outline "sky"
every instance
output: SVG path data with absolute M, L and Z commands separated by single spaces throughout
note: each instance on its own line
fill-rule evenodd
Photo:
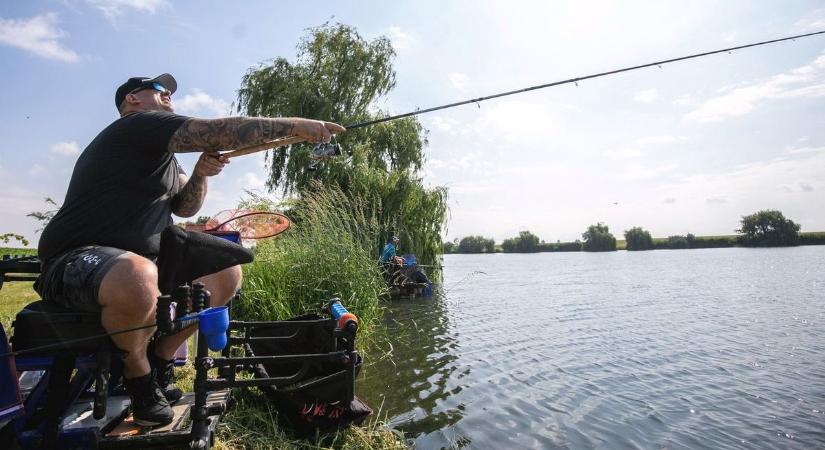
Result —
M 414 1 L 400 2 L 356 1 L 323 2 L 116 0 L 54 0 L 0 3 L 0 67 L 5 76 L 0 124 L 0 233 L 22 233 L 36 246 L 38 223 L 25 214 L 48 209 L 45 196 L 62 203 L 75 160 L 97 133 L 117 118 L 113 91 L 129 77 L 173 73 L 180 87 L 173 97 L 176 112 L 200 118 L 239 114 L 232 108 L 244 73 L 279 56 L 294 61 L 298 42 L 312 28 L 330 21 L 354 26 L 366 39 L 388 36 L 396 50 L 397 87 L 374 106 L 397 113 L 679 56 L 825 29 L 825 7 L 818 1 L 569 1 Z M 657 238 L 677 234 L 713 235 L 734 233 L 742 216 L 763 209 L 778 209 L 808 231 L 825 231 L 825 35 L 615 75 L 418 116 L 429 133 L 422 178 L 426 185 L 448 187 L 449 214 L 445 240 L 479 234 L 500 241 L 527 229 L 548 242 L 577 240 L 590 224 L 605 222 L 617 237 L 630 227 L 641 226 Z M 210 191 L 200 216 L 234 207 L 246 189 L 263 191 L 267 172 L 262 154 L 235 159 L 221 175 L 210 180 Z M 184 155 L 181 164 L 191 172 L 196 155 Z

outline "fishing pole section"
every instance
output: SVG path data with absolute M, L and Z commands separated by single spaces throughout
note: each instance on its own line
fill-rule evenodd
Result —
M 653 67 L 661 67 L 667 64 L 724 53 L 731 53 L 738 50 L 805 38 L 825 34 L 825 30 L 818 31 L 742 45 L 698 53 L 637 65 L 551 82 L 446 104 L 413 111 L 405 113 L 357 123 L 345 126 L 348 130 L 366 127 L 382 123 L 469 104 L 474 104 L 493 99 L 572 83 L 576 85 L 582 81 Z M 305 142 L 306 140 L 297 136 L 290 136 L 226 152 L 221 155 L 230 158 Z M 329 143 L 318 143 L 309 154 L 314 163 L 309 168 L 314 169 L 318 162 L 330 159 L 343 153 L 340 145 L 334 142 Z

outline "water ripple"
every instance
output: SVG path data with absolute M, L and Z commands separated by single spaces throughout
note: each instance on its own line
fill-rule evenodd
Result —
M 563 448 L 776 449 L 825 447 L 825 274 L 825 246 L 785 249 L 729 249 L 598 254 L 454 255 L 445 256 L 444 285 L 448 288 L 431 299 L 392 303 L 387 324 L 395 338 L 392 362 L 384 359 L 365 368 L 357 389 L 372 405 L 382 405 L 392 425 L 404 431 L 418 448 Z M 488 275 L 468 279 L 478 269 Z

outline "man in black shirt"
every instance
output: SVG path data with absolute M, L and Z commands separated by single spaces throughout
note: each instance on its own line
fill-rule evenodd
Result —
M 101 313 L 102 324 L 108 332 L 154 324 L 156 298 L 159 294 L 157 268 L 153 262 L 158 253 L 160 232 L 173 222 L 171 215 L 193 217 L 201 207 L 207 192 L 207 178 L 219 174 L 229 160 L 219 154 L 220 150 L 235 149 L 293 135 L 315 142 L 328 141 L 332 134 L 343 132 L 343 127 L 333 123 L 297 118 L 263 118 L 231 117 L 215 119 L 197 119 L 174 114 L 171 99 L 178 85 L 172 75 L 164 74 L 154 78 L 133 77 L 117 89 L 114 100 L 121 117 L 108 126 L 86 147 L 76 163 L 63 205 L 44 230 L 37 249 L 44 269 L 36 288 L 44 300 L 56 302 L 70 308 Z M 124 383 L 130 395 L 135 423 L 148 426 L 168 423 L 174 418 L 168 402 L 180 399 L 181 391 L 171 386 L 173 354 L 195 329 L 160 339 L 147 351 L 148 343 L 154 331 L 149 329 L 112 336 L 115 345 L 126 352 Z M 241 269 L 237 266 L 200 278 L 211 292 L 213 306 L 225 304 L 241 285 Z M 189 178 L 177 163 L 175 152 L 202 152 Z

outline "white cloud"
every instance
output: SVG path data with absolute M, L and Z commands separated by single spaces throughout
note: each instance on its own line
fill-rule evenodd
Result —
M 44 58 L 68 62 L 76 62 L 79 58 L 77 53 L 63 46 L 60 41 L 67 34 L 57 26 L 58 16 L 54 12 L 39 15 L 27 20 L 0 19 L 0 42 L 15 47 L 28 51 Z
M 247 172 L 238 178 L 237 185 L 242 188 L 248 190 L 259 190 L 263 191 L 265 187 L 265 181 L 258 177 L 258 175 L 253 172 Z
M 646 90 L 638 91 L 634 97 L 634 100 L 644 103 L 651 103 L 655 101 L 658 97 L 658 93 L 656 89 L 650 89 Z
M 825 8 L 821 8 L 813 11 L 802 19 L 795 23 L 795 27 L 805 31 L 817 31 L 825 28 Z
M 175 99 L 173 103 L 177 112 L 184 114 L 198 114 L 214 117 L 227 116 L 230 112 L 230 105 L 227 101 L 217 98 L 212 97 L 206 93 L 198 89 L 194 89 L 192 93 L 185 96 L 179 99 Z
M 132 10 L 140 12 L 145 12 L 153 15 L 160 7 L 168 5 L 167 0 L 87 0 L 87 2 L 98 9 L 103 12 L 106 17 L 112 19 L 124 13 L 128 10 Z
M 48 172 L 47 171 L 45 167 L 39 164 L 35 163 L 27 172 L 29 176 L 37 176 L 44 175 Z
M 649 136 L 640 138 L 636 140 L 636 143 L 642 145 L 665 145 L 674 144 L 686 141 L 687 137 L 683 136 L 663 135 L 657 136 Z
M 825 96 L 825 54 L 817 58 L 809 64 L 769 78 L 765 80 L 746 83 L 738 87 L 728 89 L 720 95 L 707 100 L 696 109 L 689 113 L 684 117 L 699 122 L 718 122 L 728 118 L 742 116 L 751 112 L 761 103 L 770 100 L 805 97 L 809 98 Z
M 699 174 L 682 178 L 678 182 L 663 186 L 658 190 L 658 194 L 664 197 L 679 198 L 685 211 L 726 200 L 731 214 L 743 214 L 766 208 L 787 209 L 791 212 L 807 214 L 820 211 L 825 205 L 820 197 L 800 194 L 815 191 L 821 191 L 825 183 L 822 178 L 822 167 L 825 167 L 825 151 L 800 155 L 792 159 L 764 161 L 741 165 L 724 172 Z
M 605 156 L 615 159 L 624 159 L 637 158 L 643 156 L 644 154 L 640 149 L 636 148 L 626 148 L 624 149 L 612 149 L 605 152 Z
M 408 49 L 412 46 L 416 39 L 410 34 L 404 31 L 398 26 L 390 26 L 388 30 L 389 38 L 391 41 L 395 50 L 404 50 Z
M 489 103 L 480 109 L 482 115 L 473 125 L 474 130 L 478 135 L 490 140 L 505 139 L 534 147 L 537 142 L 545 142 L 550 137 L 556 134 L 564 125 L 564 117 L 557 113 L 561 108 L 557 104 L 543 103 L 532 103 L 524 101 L 512 100 Z
M 469 77 L 465 74 L 456 72 L 452 72 L 448 74 L 448 78 L 452 86 L 460 90 L 464 90 L 469 79 Z
M 781 184 L 780 187 L 786 192 L 792 193 L 803 192 L 813 192 L 815 189 L 811 183 L 807 182 L 800 181 L 800 182 L 789 184 Z
M 691 106 L 695 104 L 694 100 L 692 98 L 689 94 L 683 94 L 674 99 L 673 104 L 674 106 L 681 107 Z
M 74 141 L 70 142 L 59 142 L 55 144 L 51 148 L 51 152 L 64 156 L 76 156 L 80 154 L 81 150 L 77 142 Z
M 676 198 L 672 197 L 668 197 L 663 200 L 663 202 L 666 204 L 675 204 L 677 200 Z
M 673 164 L 668 164 L 652 167 L 639 164 L 628 164 L 624 166 L 624 170 L 619 174 L 619 178 L 625 180 L 640 180 L 654 178 L 677 169 L 679 165 Z
M 795 154 L 814 153 L 821 152 L 825 151 L 825 147 L 801 147 L 797 148 L 789 148 L 785 150 L 785 153 L 790 154 Z

